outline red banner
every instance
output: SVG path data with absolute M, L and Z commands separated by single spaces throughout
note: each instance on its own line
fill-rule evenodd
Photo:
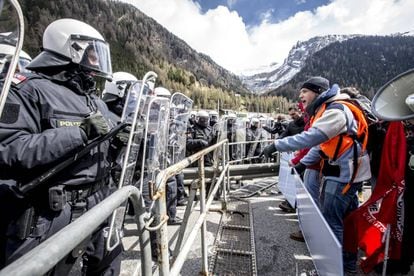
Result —
M 403 196 L 405 181 L 404 183 L 407 150 L 405 134 L 403 125 L 399 122 L 393 122 L 389 124 L 382 151 L 380 169 L 375 188 L 369 200 L 345 218 L 344 223 L 344 250 L 350 252 L 357 252 L 358 247 L 365 252 L 366 259 L 361 262 L 361 267 L 366 273 L 372 270 L 374 266 L 384 260 L 385 243 L 385 239 L 384 235 L 388 224 L 391 228 L 391 231 L 388 255 L 390 259 L 400 259 L 401 245 L 403 229 Z

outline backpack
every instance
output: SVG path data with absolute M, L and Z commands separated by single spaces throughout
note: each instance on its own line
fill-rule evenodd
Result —
M 368 125 L 368 140 L 366 148 L 367 151 L 370 156 L 370 160 L 371 170 L 373 176 L 377 176 L 379 169 L 380 164 L 382 147 L 386 132 L 386 123 L 380 121 L 372 111 L 371 105 L 371 101 L 367 97 L 363 95 L 355 88 L 351 87 L 347 87 L 340 90 L 341 93 L 347 93 L 350 97 L 349 101 L 350 101 L 361 110 L 365 117 L 366 121 Z

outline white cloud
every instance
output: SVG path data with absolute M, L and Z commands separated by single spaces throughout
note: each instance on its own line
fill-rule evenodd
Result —
M 335 34 L 376 34 L 381 35 L 410 30 L 414 30 L 414 24 L 411 19 L 414 8 L 414 1 L 410 0 L 335 0 L 324 6 L 319 7 L 313 11 L 299 12 L 286 20 L 276 23 L 271 23 L 266 15 L 272 12 L 271 10 L 263 15 L 261 25 L 247 27 L 237 12 L 231 11 L 222 5 L 203 14 L 198 3 L 191 0 L 122 0 L 135 5 L 146 14 L 152 17 L 176 35 L 186 41 L 191 47 L 212 57 L 218 64 L 235 73 L 239 73 L 247 69 L 269 64 L 273 62 L 283 62 L 292 46 L 299 40 L 303 41 L 318 35 Z M 237 0 L 228 0 L 234 4 Z

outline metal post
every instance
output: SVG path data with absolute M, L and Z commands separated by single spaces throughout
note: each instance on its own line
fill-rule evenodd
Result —
M 169 263 L 168 240 L 168 234 L 167 223 L 163 223 L 160 228 L 157 232 L 157 244 L 159 252 L 158 258 L 160 273 L 161 276 L 165 276 L 169 275 Z M 160 198 L 156 199 L 157 214 L 158 214 L 155 218 L 155 224 L 158 225 L 167 216 L 166 211 L 166 193 L 165 182 L 162 186 L 162 191 L 160 194 Z
M 205 203 L 206 197 L 205 180 L 204 169 L 204 156 L 199 159 L 199 166 L 200 188 L 200 197 L 201 195 L 200 204 L 200 215 L 205 214 L 206 214 L 206 207 Z M 206 240 L 207 236 L 206 231 L 206 222 L 204 218 L 201 229 L 201 237 L 202 259 L 202 275 L 208 275 L 208 261 L 207 244 Z
M 389 258 L 388 252 L 389 250 L 389 244 L 391 229 L 391 225 L 389 224 L 387 224 L 387 226 L 386 230 L 384 234 L 385 242 L 384 259 L 383 263 L 382 276 L 385 276 L 386 274 L 388 258 Z
M 227 182 L 223 182 L 223 184 L 221 184 L 223 188 L 222 190 L 224 202 L 222 204 L 222 209 L 225 210 L 227 209 L 227 191 L 225 183 Z M 222 168 L 224 169 L 226 164 L 225 160 L 226 156 L 226 148 L 224 143 L 222 146 Z
M 226 187 L 227 191 L 230 191 L 230 170 L 227 171 Z M 227 142 L 226 159 L 227 162 L 226 163 L 230 162 L 230 154 L 229 156 L 230 148 L 229 143 Z

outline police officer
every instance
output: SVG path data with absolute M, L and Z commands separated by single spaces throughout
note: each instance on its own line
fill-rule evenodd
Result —
M 209 124 L 212 129 L 217 122 L 218 124 L 219 116 L 218 112 L 213 110 L 209 112 L 209 120 L 210 118 Z
M 15 46 L 10 45 L 2 43 L 0 45 L 0 79 L 3 79 L 6 75 L 8 71 L 10 63 L 11 60 L 15 52 Z M 19 58 L 16 70 L 16 72 L 27 72 L 27 70 L 25 69 L 27 65 L 32 59 L 25 51 L 21 50 L 19 54 Z
M 126 96 L 129 87 L 138 80 L 135 76 L 129 73 L 125 72 L 114 72 L 112 80 L 107 80 L 105 83 L 105 88 L 103 92 L 102 99 L 107 105 L 109 110 L 113 113 L 112 119 L 116 124 L 120 121 L 125 104 Z
M 209 125 L 209 114 L 205 111 L 198 111 L 196 117 L 194 125 L 191 130 L 187 137 L 187 143 L 186 145 L 188 154 L 186 155 L 191 155 L 211 145 L 212 141 L 212 133 L 211 129 Z M 213 166 L 213 158 L 212 153 L 205 155 L 204 161 L 206 166 Z
M 33 74 L 22 75 L 19 83 L 14 83 L 7 101 L 4 114 L 0 121 L 0 185 L 1 201 L 9 211 L 7 215 L 1 212 L 1 222 L 7 221 L 1 243 L 2 260 L 1 267 L 12 262 L 64 227 L 108 196 L 111 192 L 109 172 L 109 142 L 104 142 L 92 150 L 77 163 L 66 169 L 64 173 L 57 174 L 52 180 L 37 187 L 23 197 L 15 197 L 16 188 L 23 186 L 41 173 L 50 169 L 83 148 L 88 142 L 108 132 L 111 126 L 108 116 L 109 112 L 104 102 L 95 95 L 95 76 L 111 79 L 112 75 L 109 47 L 100 33 L 89 25 L 75 19 L 62 19 L 52 22 L 46 29 L 43 36 L 43 50 L 27 67 Z M 82 273 L 87 274 L 119 274 L 121 246 L 110 253 L 104 250 L 104 227 L 108 226 L 105 221 L 91 237 L 58 263 L 51 272 L 57 275 L 67 275 L 77 258 L 82 255 L 83 262 Z
M 180 185 L 180 189 L 184 189 L 184 185 L 183 181 L 179 183 L 176 181 L 181 181 L 179 174 L 174 176 L 173 176 L 168 179 L 166 185 L 166 193 L 167 213 L 168 217 L 167 225 L 178 225 L 182 223 L 182 219 L 176 215 L 178 185 Z M 163 87 L 156 87 L 154 90 L 156 97 L 162 97 L 170 99 L 171 97 L 171 92 L 167 89 Z M 169 166 L 172 157 L 170 155 L 167 166 Z
M 260 120 L 257 118 L 251 118 L 250 128 L 247 129 L 246 136 L 246 141 L 257 141 L 262 139 L 261 134 L 262 129 L 260 127 Z M 255 143 L 250 143 L 246 145 L 246 149 L 247 157 L 249 157 L 258 156 L 261 152 L 261 143 L 257 142 L 253 142 Z M 255 159 L 251 161 L 255 162 L 254 163 L 259 161 L 259 159 Z

